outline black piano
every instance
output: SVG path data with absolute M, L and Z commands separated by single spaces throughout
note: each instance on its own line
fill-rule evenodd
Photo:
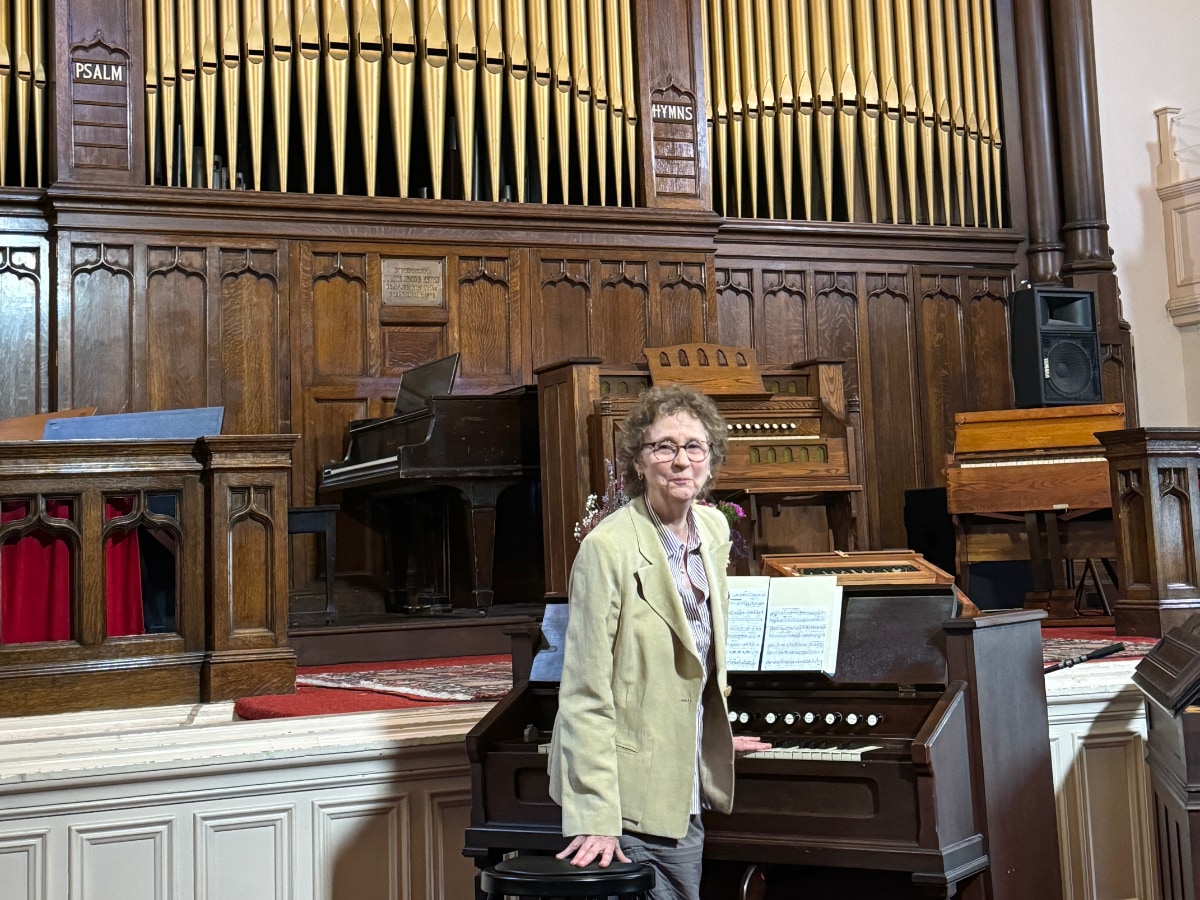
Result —
M 320 491 L 338 491 L 370 502 L 386 510 L 393 586 L 388 608 L 400 612 L 433 613 L 450 611 L 452 544 L 461 533 L 468 549 L 471 604 L 481 611 L 492 605 L 497 506 L 501 494 L 511 487 L 523 485 L 526 509 L 537 506 L 539 459 L 536 393 L 529 387 L 490 395 L 459 395 L 451 393 L 459 359 L 457 354 L 405 372 L 399 386 L 393 416 L 353 421 L 348 425 L 348 448 L 343 461 L 323 468 Z M 540 520 L 534 509 L 532 528 L 520 527 L 522 540 L 541 541 Z M 465 513 L 457 521 L 450 513 L 455 504 Z M 540 544 L 529 557 L 540 562 Z
M 729 707 L 734 730 L 763 736 L 775 744 L 773 751 L 738 758 L 734 811 L 728 816 L 707 813 L 703 898 L 989 898 L 993 900 L 1057 900 L 1062 897 L 1038 610 L 1005 612 L 974 619 L 956 617 L 952 588 L 846 588 L 835 676 L 809 673 L 731 673 Z M 549 799 L 545 751 L 557 707 L 556 683 L 524 681 L 467 735 L 472 783 L 472 811 L 464 851 L 482 869 L 508 852 L 556 852 L 563 847 L 558 807 Z

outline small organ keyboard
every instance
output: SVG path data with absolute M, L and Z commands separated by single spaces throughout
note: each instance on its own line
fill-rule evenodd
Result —
M 921 554 L 908 550 L 863 551 L 805 554 L 768 554 L 761 557 L 763 574 L 777 576 L 837 575 L 839 585 L 947 585 L 953 583 L 953 576 L 924 559 Z
M 728 703 L 733 733 L 759 736 L 773 748 L 736 758 L 735 806 L 730 816 L 705 814 L 704 896 L 736 895 L 720 887 L 743 879 L 748 866 L 770 864 L 785 884 L 766 891 L 768 900 L 807 895 L 788 889 L 788 878 L 837 879 L 840 899 L 986 897 L 996 900 L 1057 899 L 1057 837 L 1037 612 L 1006 612 L 978 619 L 954 618 L 955 590 L 948 585 L 846 586 L 835 674 L 791 672 L 731 672 Z M 556 853 L 565 846 L 559 808 L 549 799 L 546 755 L 557 709 L 557 683 L 523 680 L 482 719 L 466 740 L 472 783 L 471 819 L 464 851 L 482 869 L 511 852 Z M 1021 828 L 1005 825 L 1015 795 L 1022 798 Z M 975 674 L 1000 672 L 1006 676 L 977 678 Z

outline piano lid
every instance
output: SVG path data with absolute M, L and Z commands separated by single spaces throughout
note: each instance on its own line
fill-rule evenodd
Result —
M 459 362 L 459 354 L 456 353 L 430 363 L 415 367 L 401 374 L 396 396 L 393 415 L 400 416 L 422 410 L 427 407 L 429 398 L 438 395 L 451 394 Z

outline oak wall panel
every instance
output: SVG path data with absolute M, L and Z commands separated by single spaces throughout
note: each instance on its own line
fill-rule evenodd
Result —
M 707 286 L 708 282 L 706 270 L 702 262 L 684 263 L 658 263 L 656 280 L 659 301 L 651 311 L 656 339 L 655 347 L 705 341 L 709 307 Z
M 589 324 L 591 268 L 589 260 L 543 257 L 536 262 L 539 279 L 530 299 L 533 363 L 534 369 L 568 359 L 590 356 Z
M 311 292 L 311 320 L 314 326 L 310 336 L 312 343 L 312 378 L 378 375 L 380 361 L 371 359 L 370 346 L 372 336 L 378 335 L 378 318 L 377 305 L 373 306 L 367 278 L 367 261 L 364 254 L 312 253 L 312 281 L 303 287 Z
M 521 301 L 518 253 L 503 256 L 457 256 L 457 303 L 453 304 L 450 317 L 450 340 L 460 351 L 459 379 L 462 385 L 459 390 L 487 393 L 524 384 L 526 379 L 525 365 L 526 349 L 524 305 Z
M 69 261 L 66 276 L 67 290 L 58 297 L 58 357 L 60 374 L 58 408 L 95 406 L 101 414 L 138 411 L 135 395 L 134 298 L 133 245 L 126 243 L 72 243 L 67 237 L 64 257 Z
M 279 261 L 275 253 L 221 250 L 220 319 L 220 402 L 226 406 L 225 433 L 257 434 L 291 430 L 283 426 L 290 418 L 284 392 L 288 344 L 286 284 L 279 284 Z
M 760 364 L 781 365 L 809 358 L 808 348 L 810 339 L 808 321 L 807 272 L 799 269 L 763 269 L 762 305 L 764 319 L 769 325 L 764 336 Z
M 0 418 L 35 414 L 47 411 L 49 396 L 49 303 L 52 295 L 47 283 L 46 266 L 47 248 L 43 238 L 4 234 L 0 239 L 0 358 L 5 362 L 0 368 Z
M 147 250 L 145 303 L 146 365 L 146 406 L 150 409 L 166 409 L 210 406 L 208 392 L 209 350 L 207 256 L 206 248 L 149 246 Z
M 599 285 L 593 285 L 593 300 L 589 326 L 589 343 L 593 354 L 608 363 L 615 362 L 635 361 L 641 358 L 643 347 L 659 345 L 651 339 L 650 318 L 650 287 L 647 280 L 646 265 L 612 261 L 602 261 L 599 267 Z

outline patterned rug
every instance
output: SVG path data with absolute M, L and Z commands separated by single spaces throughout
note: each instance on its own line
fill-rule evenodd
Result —
M 511 663 L 505 661 L 453 666 L 398 669 L 380 669 L 358 672 L 340 671 L 297 675 L 296 685 L 377 692 L 398 695 L 414 699 L 464 701 L 497 699 L 507 694 L 512 686 Z
M 1126 638 L 1103 640 L 1049 637 L 1043 636 L 1043 655 L 1045 664 L 1051 664 L 1077 658 L 1115 643 L 1123 643 L 1126 648 L 1102 658 L 1109 660 L 1124 658 L 1136 658 L 1144 656 L 1155 644 L 1157 640 L 1150 638 Z

